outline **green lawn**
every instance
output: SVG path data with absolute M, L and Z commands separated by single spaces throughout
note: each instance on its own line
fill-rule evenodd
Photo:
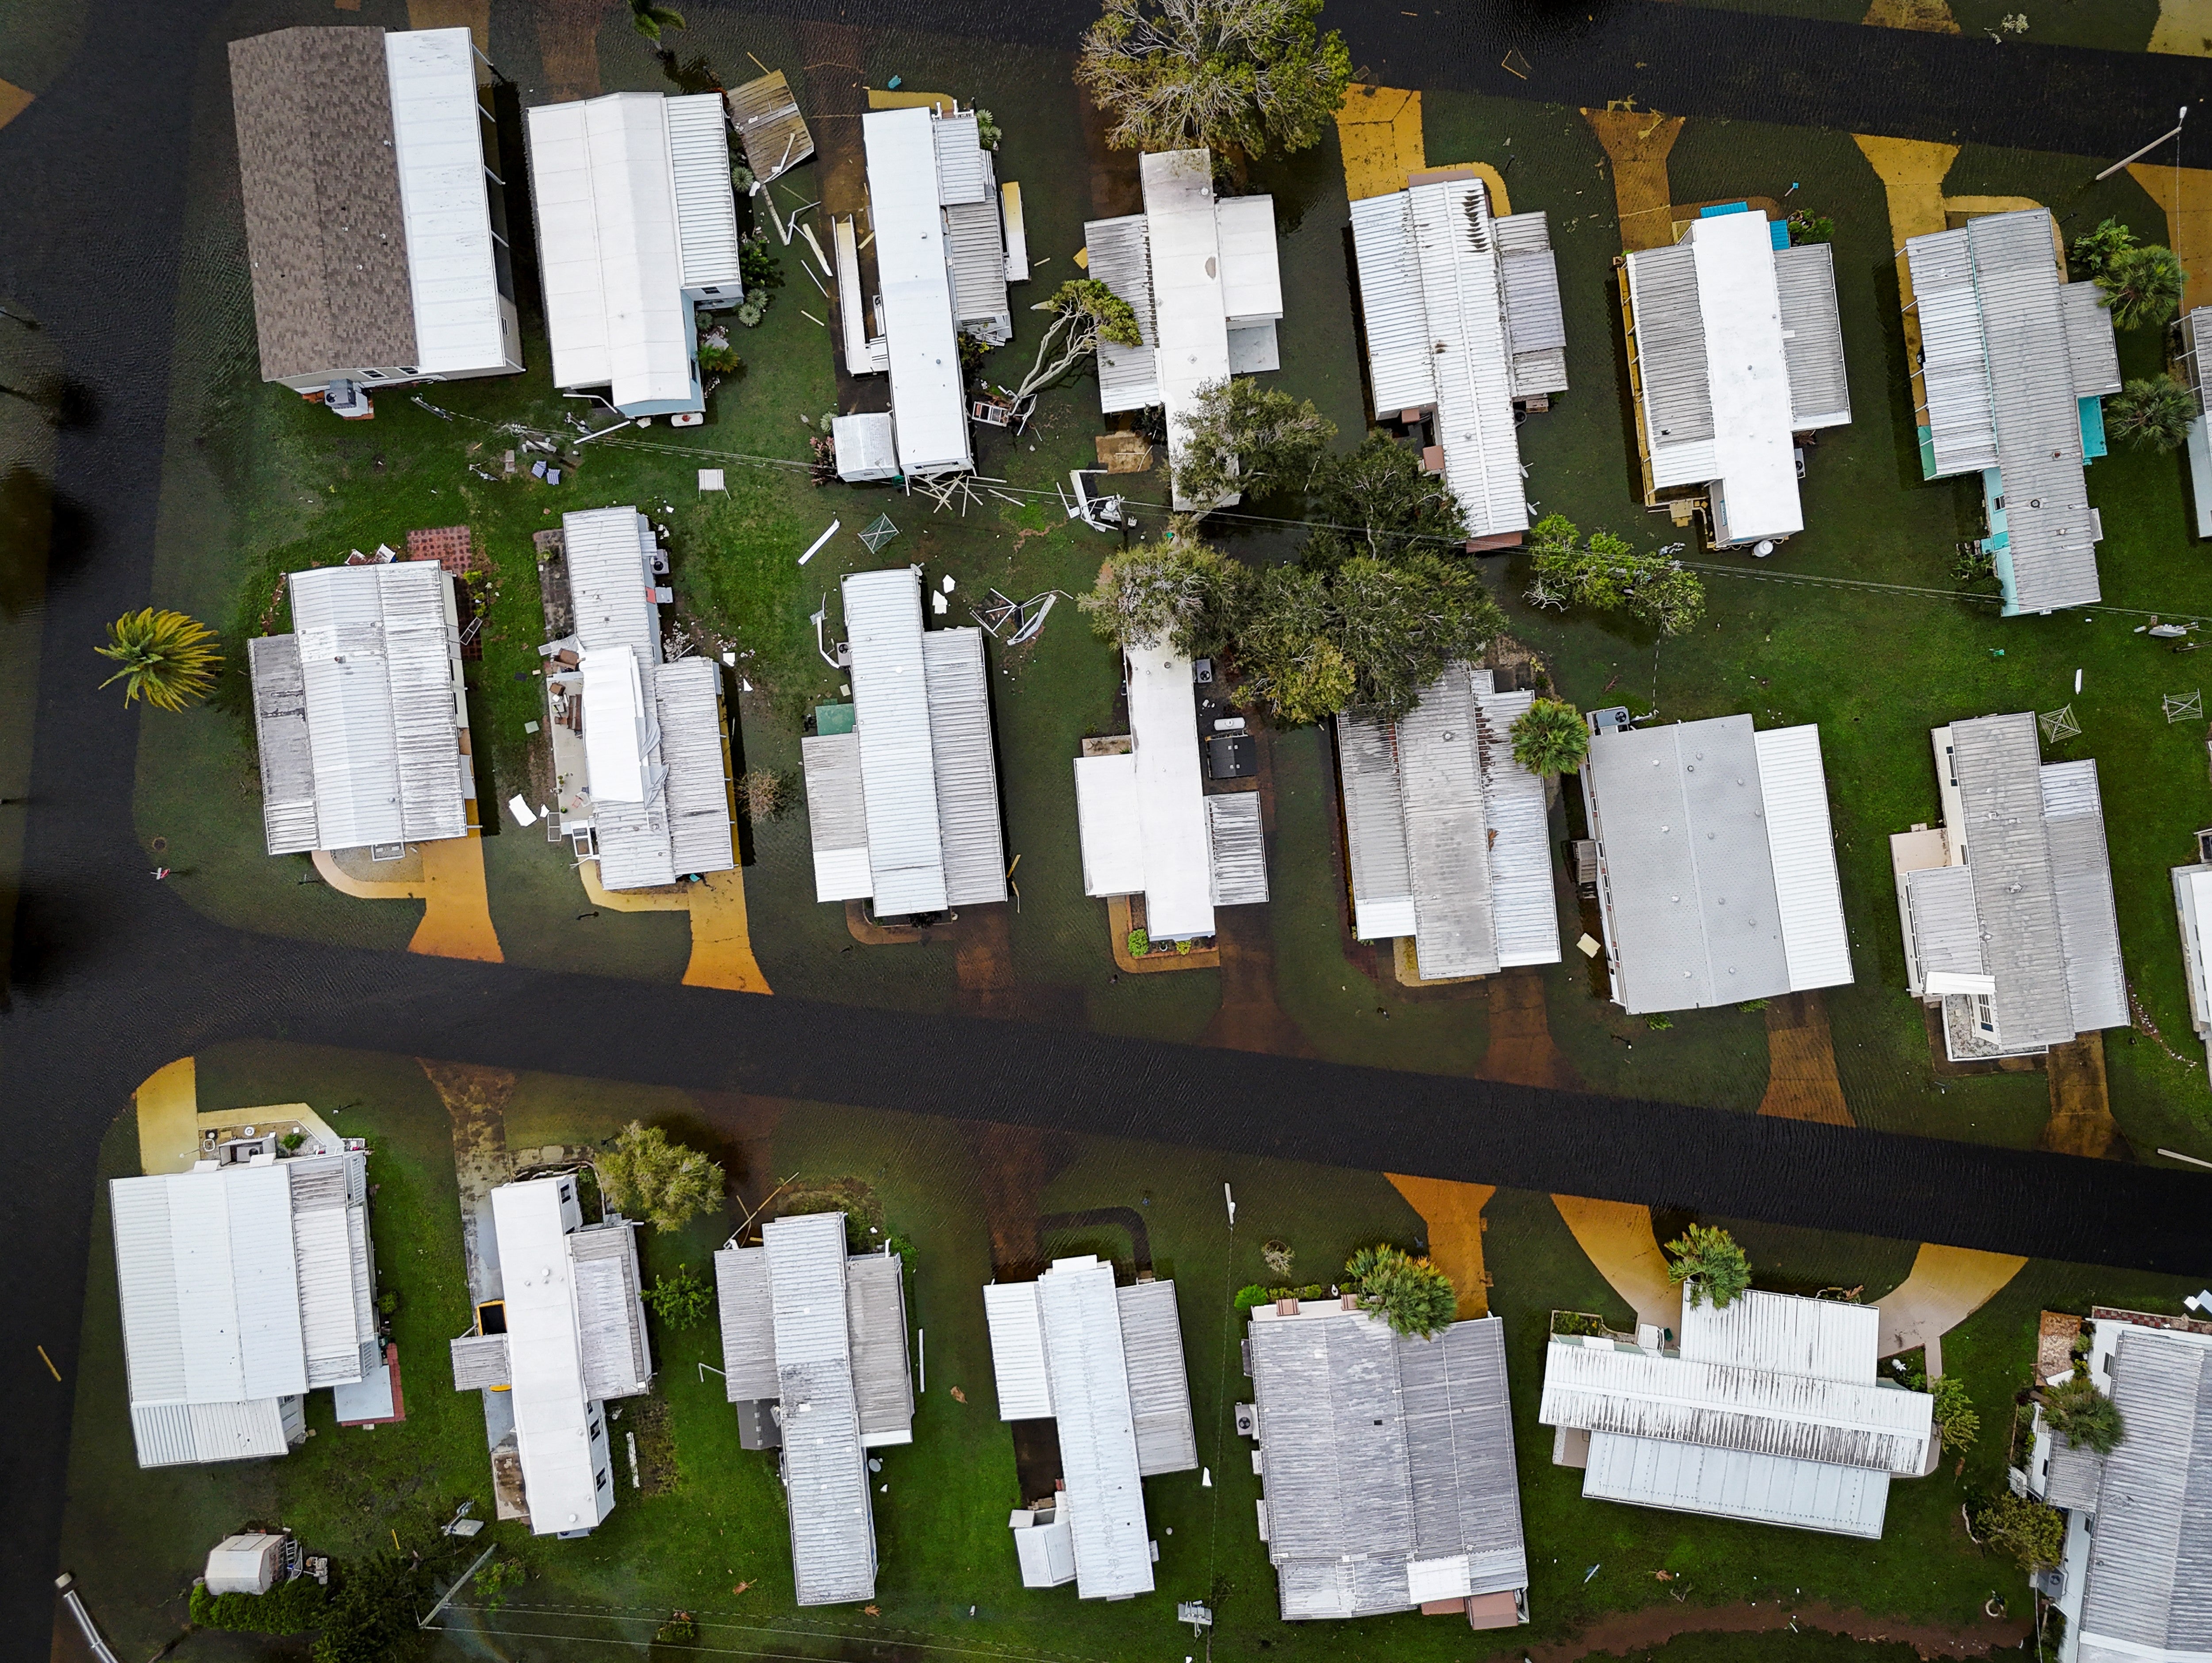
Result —
M 809 1104 L 741 1103 L 606 1082 L 523 1076 L 507 1113 L 508 1145 L 593 1141 L 639 1117 L 718 1153 L 735 1185 L 757 1196 L 790 1176 L 861 1180 L 917 1254 L 908 1299 L 927 1367 L 911 1446 L 880 1452 L 878 1614 L 793 1607 L 785 1509 L 770 1456 L 741 1451 L 719 1378 L 715 1327 L 653 1334 L 675 1482 L 656 1496 L 623 1490 L 611 1518 L 586 1541 L 536 1540 L 506 1525 L 483 1537 L 531 1574 L 499 1611 L 463 1609 L 456 1623 L 558 1640 L 537 1655 L 583 1655 L 585 1639 L 635 1638 L 675 1608 L 696 1612 L 712 1644 L 793 1648 L 869 1636 L 1084 1660 L 1146 1655 L 1170 1639 L 1170 1599 L 1214 1597 L 1224 1654 L 1472 1659 L 1465 1629 L 1414 1617 L 1291 1628 L 1276 1620 L 1273 1575 L 1251 1523 L 1258 1483 L 1227 1414 L 1249 1388 L 1238 1369 L 1230 1294 L 1265 1274 L 1257 1246 L 1274 1235 L 1293 1245 L 1299 1276 L 1325 1280 L 1354 1247 L 1379 1239 L 1419 1246 L 1422 1224 L 1381 1176 L 1294 1162 L 1175 1152 L 1103 1138 L 1037 1137 L 1036 1212 L 1123 1205 L 1146 1218 L 1158 1274 L 1176 1280 L 1200 1457 L 1208 1472 L 1149 1481 L 1146 1502 L 1161 1553 L 1158 1595 L 1118 1605 L 1021 1589 L 1002 1521 L 1016 1501 L 1011 1438 L 998 1420 L 978 1288 L 990 1277 L 989 1232 L 977 1165 L 1005 1155 L 979 1126 Z M 469 1320 L 445 1111 L 412 1060 L 279 1045 L 235 1045 L 198 1059 L 204 1105 L 308 1101 L 374 1144 L 372 1221 L 381 1290 L 395 1293 L 408 1421 L 372 1431 L 337 1431 L 326 1393 L 310 1396 L 311 1441 L 280 1461 L 143 1473 L 131 1463 L 103 1193 L 88 1289 L 64 1556 L 123 1649 L 149 1652 L 176 1631 L 183 1593 L 215 1539 L 250 1521 L 282 1521 L 342 1562 L 448 1515 L 464 1496 L 490 1511 L 479 1398 L 453 1392 L 444 1345 Z M 1485 1249 L 1508 1340 L 1534 1625 L 1515 1642 L 1552 1641 L 1601 1616 L 1681 1595 L 1694 1604 L 1785 1596 L 1929 1622 L 1963 1624 L 1994 1586 L 2024 1609 L 2023 1579 L 1965 1541 L 1959 1502 L 2001 1481 L 2008 1400 L 2026 1376 L 2039 1308 L 2084 1309 L 2092 1299 L 2176 1310 L 2181 1282 L 2038 1262 L 1944 1344 L 1948 1368 L 1966 1378 L 1985 1424 L 1965 1472 L 1893 1486 L 1885 1539 L 1877 1545 L 1583 1502 L 1576 1474 L 1549 1464 L 1551 1434 L 1534 1420 L 1550 1309 L 1585 1309 L 1629 1320 L 1543 1196 L 1502 1190 L 1489 1205 Z M 1791 1290 L 1862 1282 L 1874 1298 L 1910 1269 L 1911 1245 L 1733 1223 L 1765 1284 Z M 642 1242 L 647 1278 L 707 1262 L 737 1221 L 735 1208 Z M 128 1171 L 136 1140 L 126 1117 L 104 1146 L 102 1178 Z M 1048 1251 L 1127 1249 L 1097 1232 L 1045 1243 Z M 1233 1235 L 1221 1209 L 1224 1181 L 1240 1203 Z

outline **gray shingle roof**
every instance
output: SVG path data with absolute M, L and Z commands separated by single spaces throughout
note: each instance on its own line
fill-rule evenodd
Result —
M 382 28 L 303 26 L 234 41 L 229 46 L 234 117 L 262 376 L 270 380 L 355 368 L 413 366 L 417 352 Z
M 2120 1660 L 2212 1651 L 2212 1351 L 2203 1337 L 2130 1326 L 2120 1334 L 2112 1369 L 2112 1396 L 2126 1423 L 2126 1435 L 2105 1461 L 2079 1628 L 2081 1663 L 2120 1663 Z

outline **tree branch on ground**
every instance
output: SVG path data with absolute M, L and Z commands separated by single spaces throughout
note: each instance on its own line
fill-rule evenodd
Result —
M 1604 531 L 1593 533 L 1586 546 L 1579 541 L 1578 528 L 1563 515 L 1554 513 L 1542 518 L 1531 532 L 1532 582 L 1524 597 L 1532 605 L 1563 610 L 1571 604 L 1623 612 L 1669 636 L 1680 634 L 1693 627 L 1704 611 L 1705 596 L 1701 580 L 1667 555 L 1636 551 L 1626 540 Z
M 1034 398 L 1097 351 L 1102 342 L 1133 348 L 1142 343 L 1139 324 L 1133 309 L 1101 280 L 1081 279 L 1063 282 L 1052 296 L 1031 309 L 1051 314 L 1030 372 L 1010 395 L 1017 402 Z

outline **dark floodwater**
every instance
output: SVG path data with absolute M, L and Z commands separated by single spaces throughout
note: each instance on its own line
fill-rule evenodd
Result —
M 0 1404 L 10 1459 L 0 1463 L 0 1600 L 23 1620 L 0 1630 L 0 1655 L 44 1656 L 70 1399 L 36 1363 L 34 1342 L 71 1374 L 84 1263 L 87 1196 L 98 1139 L 136 1083 L 158 1065 L 228 1037 L 273 1036 L 558 1071 L 1010 1120 L 1656 1201 L 1868 1233 L 1922 1235 L 2062 1258 L 2184 1268 L 2203 1240 L 2196 1185 L 2181 1176 L 1673 1108 L 1105 1038 L 343 950 L 240 936 L 210 925 L 148 880 L 131 825 L 137 719 L 94 688 L 86 654 L 108 616 L 145 600 L 155 534 L 193 92 L 219 82 L 223 39 L 293 21 L 402 21 L 397 0 L 335 15 L 327 3 L 142 2 L 88 6 L 80 47 L 0 139 L 0 304 L 36 317 L 63 367 L 50 515 L 26 481 L 0 483 L 0 597 L 30 607 L 37 560 L 49 561 L 38 690 L 6 713 L 35 737 L 24 851 L 7 1012 L 0 1017 L 0 1100 L 15 1159 L 3 1217 L 9 1252 Z M 2055 51 L 1666 6 L 1459 5 L 1408 20 L 1395 3 L 1331 8 L 1374 79 L 1582 105 L 1627 95 L 1670 110 L 2109 155 L 2141 141 L 2206 88 L 2207 66 L 2193 60 Z M 884 4 L 774 6 L 844 23 L 1067 45 L 1092 13 L 1089 4 Z M 1498 67 L 1510 47 L 1528 67 L 1525 80 Z

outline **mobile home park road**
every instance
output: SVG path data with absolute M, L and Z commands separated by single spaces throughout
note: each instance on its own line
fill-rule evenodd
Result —
M 1806 1225 L 2180 1272 L 2206 1267 L 2204 1177 L 1647 1103 L 973 1022 L 310 946 L 218 929 L 149 877 L 131 821 L 138 718 L 95 687 L 88 651 L 116 612 L 149 600 L 194 96 L 222 97 L 222 7 L 210 0 L 93 1 L 74 60 L 0 136 L 0 304 L 41 319 L 78 386 L 53 483 L 67 512 L 52 557 L 38 699 L 7 719 L 34 724 L 34 762 L 25 839 L 10 1005 L 0 1017 L 0 1090 L 13 1154 L 0 1405 L 13 1458 L 0 1466 L 0 1599 L 21 1620 L 0 1627 L 0 1657 L 46 1657 L 96 1145 L 136 1083 L 161 1064 L 233 1038 L 275 1038 L 584 1075 L 1058 1126 L 1189 1145 L 1675 1205 Z M 1375 80 L 1478 90 L 1575 106 L 1634 95 L 1644 107 L 2081 153 L 2086 173 L 2159 131 L 2212 80 L 2201 60 L 2100 54 L 1658 5 L 1459 6 L 1425 20 L 1339 0 L 1330 11 Z M 1026 7 L 768 0 L 776 12 L 1069 46 L 1095 9 L 1070 0 Z M 346 21 L 323 0 L 276 0 L 252 9 L 255 27 Z M 495 0 L 494 37 L 528 27 L 512 0 Z

